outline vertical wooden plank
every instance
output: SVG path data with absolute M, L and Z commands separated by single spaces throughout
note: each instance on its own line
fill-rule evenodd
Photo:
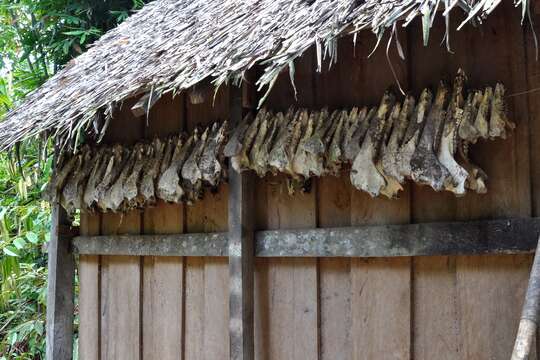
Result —
M 351 328 L 352 319 L 351 308 L 351 259 L 320 258 L 319 262 L 320 340 L 320 359 L 352 359 Z M 352 39 L 348 37 L 341 40 L 338 45 L 338 56 L 339 62 L 328 69 L 326 63 L 323 67 L 324 71 L 315 74 L 315 107 L 320 108 L 327 106 L 331 109 L 340 108 L 349 108 L 359 105 L 355 98 L 356 92 L 349 90 L 357 85 L 350 77 L 350 69 L 361 65 L 354 61 L 354 51 L 352 47 Z M 351 196 L 351 185 L 348 171 L 343 170 L 339 177 L 327 176 L 317 179 L 317 195 L 318 227 L 331 227 L 350 226 Z
M 320 258 L 319 262 L 320 320 L 320 360 L 333 359 L 340 360 L 351 359 L 352 354 L 351 337 L 351 324 L 352 320 L 351 305 L 351 280 L 350 273 L 352 260 L 344 258 Z M 350 183 L 347 176 L 348 172 L 343 172 L 340 177 L 325 177 L 318 180 L 318 199 L 317 203 L 319 215 L 318 223 L 320 227 L 350 226 Z
M 237 360 L 254 360 L 254 316 L 253 312 L 254 300 L 254 256 L 253 199 L 252 174 L 246 173 L 241 174 L 232 169 L 229 174 L 229 316 L 230 358 Z M 240 123 L 242 119 L 242 89 L 232 86 L 229 91 L 230 103 L 229 108 L 232 126 Z
M 79 271 L 78 269 L 79 280 L 79 360 L 99 360 L 100 339 L 99 336 L 100 312 L 100 257 L 92 255 L 79 255 Z M 81 213 L 81 224 L 80 229 L 81 235 L 99 235 L 100 227 L 100 214 Z
M 204 315 L 205 301 L 204 284 L 205 280 L 204 273 L 204 258 L 196 257 L 186 257 L 185 282 L 185 330 L 184 334 L 185 342 L 184 359 L 200 360 L 204 359 L 203 345 L 204 343 Z
M 316 259 L 292 259 L 266 259 L 258 262 L 257 302 L 256 319 L 257 326 L 256 343 L 256 359 L 317 359 L 319 346 L 318 323 L 318 276 Z M 276 177 L 268 177 L 267 181 L 259 182 L 258 194 L 263 192 L 267 200 L 266 204 L 264 224 L 268 229 L 304 228 L 316 226 L 316 183 L 308 194 L 297 191 L 293 196 L 288 194 L 285 178 L 281 176 Z M 288 76 L 280 76 L 266 103 L 267 108 L 282 111 L 292 105 L 309 107 L 313 106 L 313 63 L 314 53 L 310 50 L 295 64 L 296 70 L 295 81 L 298 91 L 296 103 L 293 89 Z M 262 324 L 264 318 L 269 319 L 269 323 Z
M 540 62 L 536 59 L 537 49 L 534 40 L 534 35 L 531 28 L 527 25 L 526 30 L 526 55 L 527 77 L 526 89 L 515 89 L 515 92 L 530 91 L 528 94 L 516 96 L 521 97 L 526 96 L 528 109 L 530 131 L 529 135 L 530 147 L 530 164 L 532 211 L 533 216 L 539 216 L 540 212 L 540 137 L 533 134 L 540 134 L 540 92 L 534 90 L 540 88 Z M 537 24 L 540 19 L 537 10 L 532 14 L 534 23 Z
M 46 359 L 72 359 L 73 345 L 73 322 L 74 300 L 74 284 L 75 268 L 73 255 L 70 249 L 70 238 L 65 232 L 69 230 L 70 222 L 64 209 L 58 204 L 53 204 L 50 241 L 48 247 L 48 276 L 47 299 L 46 344 Z
M 228 311 L 229 305 L 228 296 L 229 292 L 228 267 L 227 258 L 188 258 L 186 266 L 185 319 L 185 359 L 225 359 L 229 357 L 229 330 Z M 228 214 L 228 184 L 221 184 L 215 193 L 207 191 L 203 199 L 186 208 L 186 232 L 202 232 L 227 231 Z M 196 105 L 187 103 L 187 115 L 186 122 L 188 130 L 192 131 L 197 124 L 206 124 L 219 119 L 224 120 L 228 118 L 228 88 L 220 88 L 214 102 L 213 95 L 213 89 L 209 87 L 205 103 Z
M 101 360 L 114 359 L 140 359 L 142 347 L 141 336 L 141 258 L 133 256 L 103 256 L 101 267 Z M 130 144 L 143 137 L 143 124 L 144 118 L 134 118 L 130 110 L 133 105 L 134 101 L 127 101 L 115 113 L 107 134 L 104 140 L 109 143 L 120 142 L 124 144 Z M 141 211 L 133 210 L 125 213 L 106 213 L 102 215 L 101 233 L 105 235 L 122 234 L 141 234 Z
M 460 342 L 462 349 L 460 358 L 473 359 L 509 359 L 512 351 L 527 284 L 526 268 L 529 268 L 530 262 L 529 257 L 519 256 L 482 256 L 480 257 L 458 257 L 457 262 L 457 288 L 459 312 L 459 318 L 461 333 Z M 487 336 L 474 336 L 481 333 L 488 334 Z M 530 359 L 535 359 L 534 353 L 530 355 Z
M 533 32 L 530 26 L 526 26 L 525 31 L 526 60 L 527 78 L 527 91 L 532 91 L 527 94 L 527 101 L 529 120 L 529 143 L 530 165 L 531 193 L 531 208 L 532 216 L 539 216 L 540 212 L 540 141 L 539 137 L 534 135 L 540 133 L 540 94 L 536 91 L 531 90 L 540 88 L 540 63 L 537 58 L 538 50 Z M 540 333 L 537 330 L 536 343 L 531 352 L 535 353 L 537 359 L 540 349 Z M 539 18 L 538 5 L 535 5 L 535 11 L 531 14 L 534 24 L 538 24 Z
M 413 288 L 413 334 L 414 332 L 413 349 L 414 358 L 425 360 L 436 358 L 447 360 L 462 359 L 459 337 L 460 333 L 456 292 L 455 257 L 419 257 L 414 259 L 413 270 L 414 283 Z M 416 96 L 427 86 L 434 88 L 442 77 L 451 80 L 457 70 L 452 67 L 452 57 L 444 47 L 435 46 L 435 40 L 443 37 L 445 29 L 443 20 L 437 19 L 430 33 L 431 42 L 429 47 L 423 47 L 420 27 L 418 23 L 408 30 L 409 56 L 410 72 L 415 75 L 410 79 L 410 89 Z M 413 184 L 412 188 L 411 203 L 412 221 L 416 223 L 455 220 L 456 212 L 456 197 L 448 192 L 435 192 L 430 187 Z M 451 43 L 457 52 L 466 47 L 456 37 L 464 32 L 457 33 L 451 32 Z M 455 29 L 457 20 L 453 21 L 451 28 Z
M 531 258 L 518 256 L 511 260 L 514 266 L 507 266 L 505 257 L 492 256 L 486 257 L 469 257 L 425 259 L 415 260 L 415 357 L 429 359 L 444 353 L 447 359 L 480 358 L 504 359 L 510 356 L 513 338 L 519 319 L 519 307 L 513 294 L 520 294 L 526 283 Z M 487 195 L 469 194 L 463 198 L 454 200 L 426 190 L 422 196 L 419 190 L 414 193 L 414 220 L 419 221 L 456 219 L 461 220 L 513 216 L 530 216 L 528 125 L 526 103 L 524 99 L 508 98 L 510 118 L 517 123 L 517 129 L 508 139 L 480 143 L 471 150 L 473 160 L 485 169 L 489 178 Z M 471 28 L 450 33 L 455 54 L 449 57 L 445 50 L 432 45 L 426 49 L 422 47 L 417 35 L 421 33 L 420 23 L 416 24 L 411 35 L 415 42 L 411 60 L 416 91 L 429 84 L 433 85 L 443 74 L 454 75 L 460 66 L 469 74 L 470 87 L 489 85 L 501 80 L 507 87 L 508 94 L 526 87 L 524 63 L 523 34 L 519 24 L 518 15 L 510 4 L 504 3 L 483 25 L 481 34 Z M 440 19 L 431 33 L 435 39 L 442 37 L 444 26 Z M 473 342 L 468 338 L 472 332 L 492 334 L 496 322 L 498 331 L 492 336 L 476 337 Z M 434 295 L 439 289 L 445 290 L 447 301 L 440 303 Z M 504 307 L 509 310 L 502 312 L 498 310 Z M 499 289 L 495 296 L 493 289 Z M 498 341 L 499 345 L 494 345 L 493 341 Z
M 476 257 L 457 257 L 456 264 L 459 310 L 462 333 L 463 356 L 473 358 L 478 354 L 490 359 L 508 359 L 511 354 L 518 325 L 532 258 L 528 256 L 517 256 L 509 258 L 500 256 Z M 474 219 L 489 217 L 530 216 L 531 212 L 529 157 L 529 125 L 526 98 L 515 97 L 508 102 L 510 118 L 517 123 L 517 128 L 508 140 L 500 140 L 479 146 L 477 160 L 491 177 L 487 197 L 467 196 L 458 203 L 458 218 Z M 487 30 L 483 38 L 475 37 L 472 46 L 474 53 L 468 53 L 469 58 L 474 61 L 471 72 L 475 75 L 476 81 L 491 82 L 497 79 L 503 82 L 511 93 L 526 87 L 526 77 L 525 54 L 523 31 L 517 17 L 519 13 L 509 3 L 503 3 L 484 26 Z M 491 333 L 490 337 L 482 337 L 474 341 L 469 337 L 474 333 Z M 507 159 L 507 161 L 498 161 L 493 159 Z
M 353 359 L 410 359 L 411 283 L 411 261 L 408 257 L 401 259 L 371 259 L 367 260 L 355 259 L 351 260 L 351 297 L 352 319 L 351 339 Z M 360 104 L 378 105 L 384 91 L 391 86 L 396 86 L 395 80 L 388 68 L 384 49 L 380 48 L 366 61 L 366 56 L 375 44 L 372 34 L 362 33 L 359 37 L 354 57 L 350 59 L 352 65 L 347 67 L 348 75 L 355 85 L 345 87 L 351 90 L 350 98 Z M 409 206 L 409 186 L 405 185 L 399 199 L 371 198 L 368 194 L 355 189 L 351 189 L 351 225 L 374 224 L 391 224 L 408 223 L 410 219 Z M 406 64 L 401 61 L 394 48 L 390 54 L 390 59 L 396 71 L 397 77 L 402 86 L 407 87 L 407 73 Z M 407 42 L 404 37 L 401 41 L 402 46 L 407 50 Z
M 142 333 L 143 351 L 143 359 L 181 359 L 183 342 L 183 287 L 184 259 L 180 257 L 160 257 L 146 256 L 143 261 Z M 145 131 L 145 137 L 150 138 L 155 136 L 162 137 L 181 131 L 183 126 L 184 96 L 173 97 L 167 94 L 152 108 Z M 183 233 L 183 206 L 179 204 L 169 204 L 159 200 L 155 207 L 144 209 L 143 228 L 145 234 Z

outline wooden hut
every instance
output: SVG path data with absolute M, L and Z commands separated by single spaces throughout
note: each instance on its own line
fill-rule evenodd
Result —
M 50 187 L 54 211 L 49 257 L 47 358 L 70 359 L 72 353 L 74 272 L 79 273 L 79 359 L 288 359 L 510 359 L 540 223 L 540 141 L 539 76 L 534 23 L 539 23 L 534 2 L 488 1 L 272 0 L 238 1 L 155 0 L 114 29 L 35 92 L 0 124 L 0 144 L 5 149 L 29 137 L 44 133 L 57 139 L 58 169 Z M 392 199 L 358 190 L 350 181 L 349 164 L 344 160 L 334 173 L 293 177 L 278 170 L 259 178 L 252 170 L 237 172 L 219 149 L 212 164 L 220 166 L 218 184 L 203 183 L 194 196 L 177 196 L 176 201 L 143 201 L 132 207 L 123 197 L 114 210 L 83 205 L 89 173 L 83 167 L 84 157 L 59 181 L 62 168 L 87 145 L 92 149 L 87 161 L 95 160 L 101 147 L 112 154 L 114 143 L 133 150 L 137 143 L 172 143 L 171 136 L 184 132 L 181 142 L 216 121 L 230 123 L 221 146 L 230 140 L 249 112 L 255 119 L 262 110 L 283 118 L 291 106 L 311 114 L 344 109 L 347 116 L 365 106 L 378 110 L 385 90 L 393 89 L 393 103 L 405 104 L 400 89 L 418 102 L 425 87 L 436 95 L 440 80 L 446 80 L 451 91 L 458 69 L 463 69 L 463 98 L 449 93 L 444 107 L 439 108 L 440 125 L 427 125 L 435 135 L 471 103 L 467 95 L 501 82 L 506 90 L 496 111 L 516 125 L 506 136 L 478 136 L 466 146 L 469 159 L 485 171 L 487 192 L 473 188 L 468 170 L 465 194 L 455 195 L 457 183 L 427 186 L 428 181 L 402 181 L 400 193 Z M 82 208 L 78 235 L 60 205 L 65 184 L 78 173 L 72 192 Z M 104 165 L 119 178 L 124 162 L 113 160 Z M 250 149 L 245 136 L 229 154 L 236 156 Z M 461 121 L 450 138 L 462 149 Z M 365 137 L 388 139 L 376 125 Z M 184 186 L 182 168 L 176 168 L 176 185 Z M 439 155 L 431 137 L 425 143 L 432 155 Z M 379 156 L 366 157 L 376 169 Z M 159 180 L 155 174 L 150 183 L 156 192 Z M 114 180 L 110 180 L 100 190 L 109 192 Z M 418 121 L 418 104 L 410 110 Z M 321 159 L 328 161 L 328 142 Z

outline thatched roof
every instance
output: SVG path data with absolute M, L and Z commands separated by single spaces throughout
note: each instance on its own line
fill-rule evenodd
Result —
M 89 51 L 75 59 L 33 93 L 0 124 L 0 149 L 5 149 L 26 138 L 45 131 L 71 139 L 76 138 L 81 131 L 90 130 L 100 132 L 104 129 L 92 125 L 104 123 L 93 120 L 104 115 L 109 118 L 115 105 L 130 97 L 147 92 L 158 93 L 187 89 L 206 78 L 212 78 L 216 85 L 241 79 L 244 72 L 256 64 L 261 64 L 263 73 L 258 82 L 259 88 L 270 86 L 279 73 L 314 44 L 317 50 L 319 66 L 324 56 L 334 56 L 338 37 L 370 28 L 380 39 L 385 31 L 391 31 L 398 20 L 403 20 L 403 26 L 419 15 L 423 20 L 423 35 L 426 40 L 435 14 L 448 15 L 453 8 L 460 8 L 467 14 L 465 22 L 480 21 L 493 11 L 501 0 L 228 0 L 211 1 L 191 0 L 155 0 L 118 27 L 104 35 Z M 528 5 L 527 0 L 517 0 L 515 4 L 523 7 L 524 15 Z

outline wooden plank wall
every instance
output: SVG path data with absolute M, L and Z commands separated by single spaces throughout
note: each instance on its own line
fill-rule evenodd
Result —
M 462 256 L 390 259 L 257 259 L 255 279 L 255 346 L 257 359 L 348 359 L 509 359 L 531 263 L 531 256 Z M 79 257 L 80 292 L 80 359 L 181 359 L 210 360 L 228 358 L 228 271 L 227 258 Z M 508 98 L 510 115 L 519 126 L 509 139 L 475 145 L 472 157 L 490 176 L 488 195 L 458 198 L 421 187 L 408 185 L 398 201 L 372 199 L 352 188 L 346 171 L 339 177 L 327 177 L 313 181 L 310 192 L 288 196 L 285 179 L 279 176 L 256 180 L 256 226 L 257 230 L 499 218 L 510 216 L 539 216 L 540 200 L 540 141 L 532 134 L 540 132 L 540 91 Z M 540 87 L 540 64 L 534 61 L 535 49 L 530 29 L 521 27 L 518 12 L 507 2 L 479 28 L 451 32 L 452 56 L 438 43 L 444 35 L 444 21 L 436 19 L 428 48 L 423 47 L 419 21 L 398 35 L 407 60 L 399 60 L 393 45 L 389 55 L 402 88 L 417 95 L 425 85 L 434 87 L 443 76 L 450 80 L 460 66 L 466 71 L 473 87 L 504 81 L 510 94 Z M 377 104 L 384 90 L 396 82 L 387 64 L 384 43 L 369 60 L 365 59 L 375 43 L 372 34 L 362 33 L 354 46 L 350 38 L 339 41 L 339 64 L 315 74 L 315 53 L 311 51 L 296 61 L 297 102 L 287 74 L 278 80 L 266 104 L 270 108 L 283 111 L 290 105 L 337 108 Z M 122 215 L 82 215 L 81 228 L 83 234 L 201 232 L 227 231 L 227 185 L 223 185 L 218 191 L 192 206 L 159 204 L 154 208 Z M 227 88 L 219 90 L 214 106 L 190 104 L 183 96 L 163 98 L 151 111 L 149 122 L 131 117 L 127 103 L 117 116 L 107 142 L 126 141 L 168 133 L 228 117 Z M 454 16 L 453 27 L 460 21 Z

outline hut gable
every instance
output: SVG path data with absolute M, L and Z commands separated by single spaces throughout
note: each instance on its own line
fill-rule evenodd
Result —
M 216 86 L 232 81 L 239 81 L 246 70 L 257 64 L 262 64 L 263 72 L 258 81 L 259 88 L 271 87 L 280 72 L 287 67 L 294 76 L 294 60 L 312 46 L 316 48 L 318 70 L 324 57 L 336 60 L 337 37 L 349 34 L 355 34 L 363 29 L 371 29 L 380 40 L 386 30 L 396 31 L 395 23 L 402 18 L 405 26 L 420 15 L 423 19 L 423 36 L 426 43 L 429 33 L 429 27 L 437 13 L 448 17 L 453 7 L 462 9 L 465 13 L 462 25 L 470 21 L 479 22 L 494 10 L 499 2 L 486 0 L 441 2 L 437 0 L 422 1 L 410 0 L 381 1 L 333 0 L 286 0 L 228 1 L 158 0 L 149 4 L 118 27 L 105 35 L 86 53 L 75 59 L 60 72 L 32 94 L 0 124 L 0 148 L 5 149 L 26 138 L 48 130 L 65 139 L 74 139 L 83 131 L 103 133 L 116 105 L 133 96 L 146 94 L 145 102 L 150 103 L 165 92 L 187 89 L 207 78 L 212 78 Z M 522 5 L 525 13 L 527 1 L 518 1 L 517 6 Z

